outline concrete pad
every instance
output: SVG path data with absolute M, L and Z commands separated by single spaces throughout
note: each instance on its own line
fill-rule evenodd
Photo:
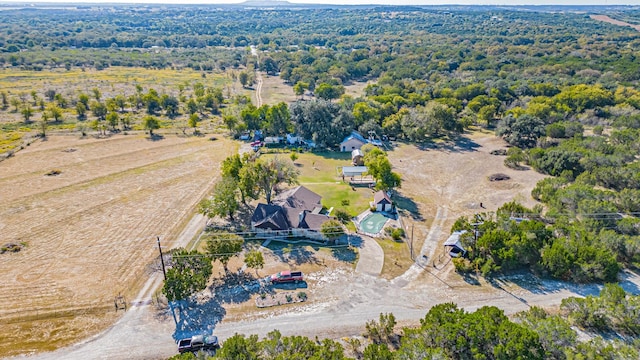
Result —
M 362 235 L 358 235 L 362 240 L 359 248 L 358 246 L 359 258 L 356 268 L 356 272 L 378 276 L 381 272 L 384 264 L 384 251 L 374 238 Z

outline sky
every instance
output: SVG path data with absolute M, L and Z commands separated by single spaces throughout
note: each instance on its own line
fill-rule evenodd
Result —
M 350 5 L 376 4 L 387 5 L 430 5 L 453 4 L 478 5 L 640 5 L 640 0 L 288 0 L 292 3 L 307 4 L 327 4 Z M 241 3 L 245 0 L 34 0 L 0 0 L 0 2 L 36 3 L 40 2 L 55 3 L 154 3 L 160 4 L 164 3 L 187 4 L 224 4 Z

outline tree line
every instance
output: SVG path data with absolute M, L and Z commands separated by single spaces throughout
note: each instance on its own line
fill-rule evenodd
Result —
M 210 359 L 357 359 L 361 360 L 426 359 L 552 359 L 556 360 L 573 359 L 634 359 L 638 357 L 640 345 L 638 337 L 640 329 L 637 322 L 640 297 L 627 294 L 620 286 L 609 284 L 604 287 L 598 296 L 589 295 L 585 298 L 570 297 L 562 301 L 559 313 L 551 314 L 535 306 L 509 319 L 502 310 L 492 306 L 484 306 L 473 312 L 468 312 L 449 302 L 432 307 L 420 321 L 420 326 L 399 328 L 394 315 L 381 313 L 378 320 L 367 321 L 363 337 L 346 338 L 341 341 L 327 339 L 312 339 L 302 336 L 284 336 L 276 329 L 261 340 L 258 336 L 237 334 L 227 339 L 220 350 Z M 590 334 L 590 340 L 580 340 L 574 326 L 579 326 Z M 180 354 L 170 359 L 197 359 L 195 354 Z M 605 342 L 604 337 L 613 334 L 621 337 Z

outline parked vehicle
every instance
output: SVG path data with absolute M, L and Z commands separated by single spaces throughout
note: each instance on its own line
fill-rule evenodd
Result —
M 212 335 L 207 336 L 203 335 L 196 335 L 189 338 L 183 339 L 178 342 L 178 352 L 183 353 L 190 352 L 195 353 L 201 350 L 217 350 L 220 346 L 217 337 Z
M 270 278 L 271 283 L 278 284 L 276 283 L 281 283 L 296 282 L 303 281 L 303 273 L 299 271 L 294 272 L 288 271 L 281 271 L 281 272 L 271 275 Z

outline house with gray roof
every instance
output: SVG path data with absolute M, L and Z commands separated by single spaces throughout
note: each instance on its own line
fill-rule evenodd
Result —
M 360 149 L 364 145 L 368 143 L 368 140 L 362 135 L 356 131 L 352 131 L 351 134 L 346 137 L 340 144 L 340 152 L 352 152 L 353 150 Z
M 257 233 L 257 236 L 265 238 L 273 238 L 291 236 L 296 236 L 305 237 L 318 240 L 325 240 L 320 231 L 322 224 L 332 218 L 322 213 L 321 196 L 315 193 L 303 186 L 298 187 L 287 190 L 277 195 L 271 204 L 259 204 L 256 208 L 251 219 L 251 226 L 253 231 Z

